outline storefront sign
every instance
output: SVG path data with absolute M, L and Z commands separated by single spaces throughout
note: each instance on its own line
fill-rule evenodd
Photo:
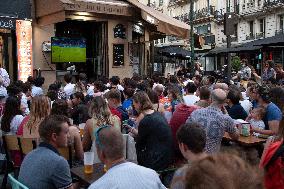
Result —
M 26 81 L 29 76 L 32 76 L 33 72 L 32 57 L 32 28 L 31 21 L 21 20 L 17 20 L 16 23 L 16 27 L 17 45 L 18 65 L 18 79 L 24 81 Z
M 146 21 L 151 24 L 157 25 L 158 24 L 158 20 L 154 17 L 148 14 L 147 12 L 143 11 L 141 13 L 142 18 Z
M 121 2 L 109 4 L 96 3 L 95 0 L 93 3 L 89 2 L 77 1 L 73 1 L 73 3 L 71 4 L 63 4 L 64 9 L 66 10 L 70 10 L 86 12 L 91 12 L 105 14 L 122 15 L 129 16 L 130 14 L 130 7 L 125 3 Z
M 14 18 L 2 17 L 0 17 L 0 28 L 5 29 L 13 29 L 11 30 L 15 29 L 16 22 Z

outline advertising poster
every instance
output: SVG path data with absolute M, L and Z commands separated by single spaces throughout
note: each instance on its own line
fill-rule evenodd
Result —
M 18 79 L 23 81 L 25 82 L 30 75 L 31 77 L 33 73 L 32 56 L 32 25 L 31 21 L 25 20 L 17 20 L 16 22 L 16 26 L 17 46 L 18 68 Z

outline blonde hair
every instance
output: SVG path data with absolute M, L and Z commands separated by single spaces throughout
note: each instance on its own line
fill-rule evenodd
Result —
M 91 117 L 98 120 L 99 124 L 102 123 L 110 124 L 110 119 L 111 113 L 109 108 L 105 100 L 100 96 L 98 96 L 94 98 L 90 104 L 89 109 L 89 113 L 90 117 Z
M 27 122 L 26 127 L 30 130 L 32 130 L 36 128 L 41 122 L 44 118 L 50 114 L 50 109 L 51 111 L 50 105 L 50 101 L 48 97 L 43 95 L 39 95 L 32 98 L 31 104 L 30 115 L 29 121 Z

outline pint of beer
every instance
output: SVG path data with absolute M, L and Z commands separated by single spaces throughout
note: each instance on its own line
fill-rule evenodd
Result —
M 94 156 L 94 152 L 84 152 L 84 170 L 85 174 L 89 174 L 93 173 L 93 168 Z
M 84 133 L 85 123 L 81 123 L 80 125 L 79 123 L 80 136 L 83 137 Z

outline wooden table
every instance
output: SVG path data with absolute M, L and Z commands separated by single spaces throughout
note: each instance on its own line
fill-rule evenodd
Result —
M 84 171 L 84 166 L 80 166 L 75 168 L 71 168 L 71 173 L 77 177 L 85 184 L 90 185 L 94 182 L 98 180 L 100 178 L 105 174 L 104 170 L 103 165 L 102 163 L 98 163 L 93 165 L 93 173 L 91 174 L 85 174 Z
M 223 137 L 224 140 L 228 141 L 232 141 L 237 143 L 243 146 L 250 147 L 252 147 L 257 146 L 266 142 L 266 139 L 256 137 L 251 135 L 247 137 L 243 136 L 239 136 L 239 139 L 238 140 L 234 140 L 230 137 L 228 133 L 226 132 L 224 136 Z

